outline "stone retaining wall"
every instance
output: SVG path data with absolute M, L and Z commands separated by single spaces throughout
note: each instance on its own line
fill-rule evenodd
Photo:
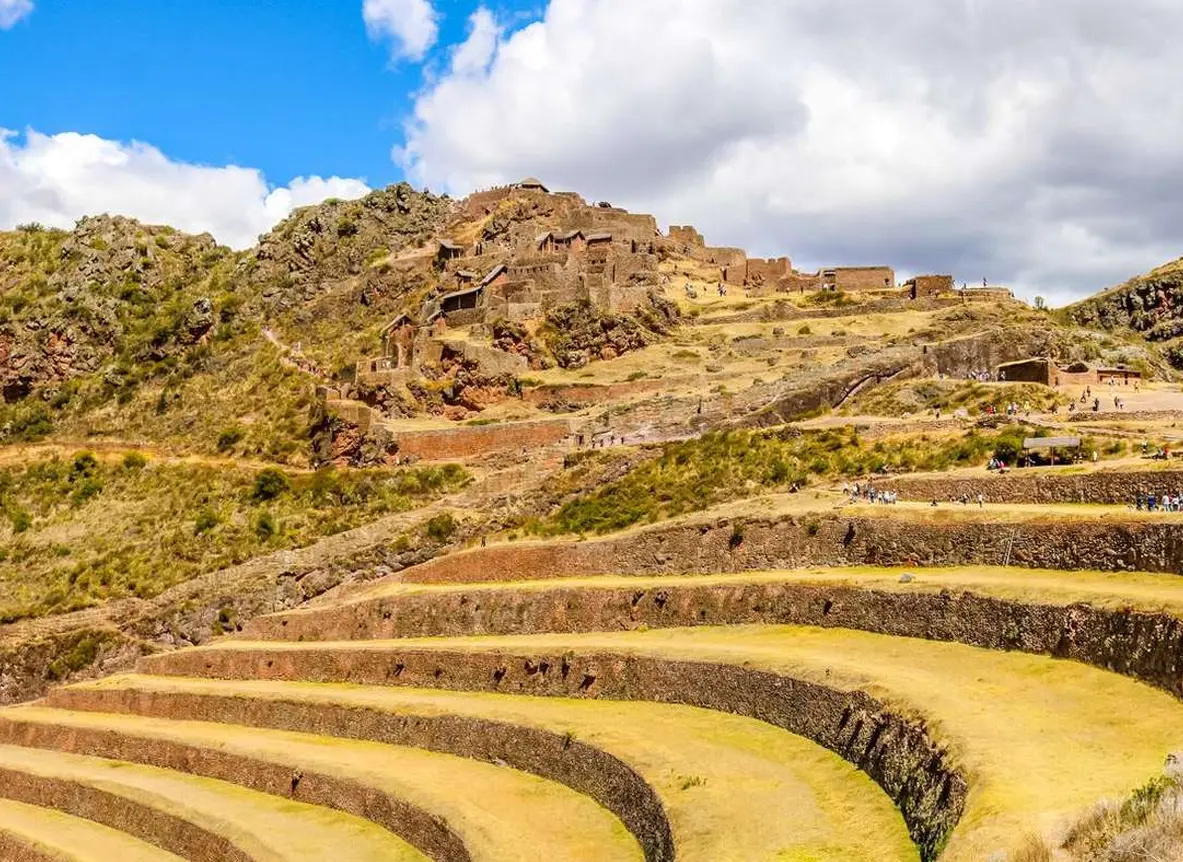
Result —
M 596 747 L 557 733 L 501 722 L 455 715 L 412 715 L 367 708 L 317 704 L 299 701 L 120 689 L 60 689 L 50 693 L 48 704 L 61 709 L 147 716 L 172 720 L 205 721 L 300 732 L 405 746 L 507 765 L 565 785 L 590 797 L 615 814 L 637 838 L 648 862 L 671 862 L 675 857 L 671 828 L 660 798 L 648 783 L 624 762 Z M 434 859 L 446 858 L 432 853 L 428 846 L 412 841 Z M 126 752 L 103 755 L 129 759 Z M 369 810 L 354 813 L 373 819 Z M 130 755 L 136 756 L 140 750 L 134 745 Z M 392 830 L 410 840 L 405 831 Z
M 566 587 L 559 583 L 546 591 L 514 589 L 396 595 L 312 612 L 257 620 L 269 636 L 305 641 L 411 637 L 569 633 L 710 625 L 797 625 L 852 629 L 888 635 L 954 642 L 991 649 L 1012 650 L 1075 660 L 1147 682 L 1183 698 L 1183 620 L 1162 612 L 1099 608 L 1081 603 L 1062 605 L 1014 601 L 947 589 L 936 591 L 919 584 L 908 592 L 853 585 L 790 582 L 770 583 L 700 584 L 682 582 L 642 588 L 595 586 Z
M 533 449 L 564 443 L 571 435 L 570 423 L 564 419 L 538 422 L 469 426 L 434 430 L 402 431 L 393 428 L 401 457 L 409 455 L 424 461 L 464 460 L 496 452 L 518 449 Z
M 9 745 L 76 753 L 132 762 L 234 783 L 264 793 L 330 808 L 371 820 L 440 862 L 471 862 L 472 857 L 459 836 L 437 816 L 376 789 L 355 782 L 303 769 L 299 779 L 293 780 L 294 766 L 243 757 L 216 749 L 97 728 L 52 725 L 39 722 L 22 722 L 17 713 L 0 716 L 0 742 Z
M 1040 472 L 1040 468 L 1025 468 L 1001 475 L 983 470 L 978 476 L 938 477 L 899 477 L 873 480 L 877 489 L 898 491 L 902 499 L 924 501 L 935 499 L 941 501 L 958 499 L 964 494 L 974 501 L 980 492 L 990 503 L 1067 503 L 1134 504 L 1137 494 L 1183 494 L 1183 470 L 1105 471 L 1072 474 Z
M 192 862 L 253 862 L 252 857 L 224 837 L 181 818 L 140 803 L 130 798 L 80 782 L 41 776 L 0 767 L 0 797 L 62 812 L 96 822 L 145 841 Z
M 62 862 L 62 858 L 55 853 L 38 849 L 33 845 L 25 842 L 19 836 L 5 833 L 0 826 L 0 859 L 7 860 L 17 860 L 17 862 Z
M 933 861 L 962 814 L 967 792 L 966 780 L 920 723 L 910 721 L 890 711 L 885 704 L 862 691 L 837 689 L 787 675 L 724 664 L 684 661 L 599 652 L 590 655 L 364 648 L 323 650 L 314 647 L 268 650 L 265 646 L 251 649 L 184 651 L 142 659 L 141 670 L 148 673 L 232 679 L 269 679 L 407 686 L 466 691 L 481 690 L 541 696 L 586 697 L 678 703 L 748 716 L 811 739 L 838 754 L 873 778 L 898 806 L 925 862 Z
M 663 526 L 596 541 L 501 545 L 445 556 L 403 571 L 403 580 L 420 583 L 464 583 L 523 580 L 608 574 L 718 573 L 846 565 L 912 566 L 1012 565 L 1025 568 L 1123 570 L 1179 573 L 1183 559 L 1183 520 L 1156 522 L 1131 521 L 1021 522 L 957 519 L 931 521 L 892 516 L 852 517 L 830 512 L 776 519 L 720 520 Z

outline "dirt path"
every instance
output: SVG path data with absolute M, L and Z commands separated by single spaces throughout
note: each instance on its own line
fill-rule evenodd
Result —
M 262 333 L 266 340 L 280 350 L 280 360 L 282 364 L 313 377 L 322 382 L 331 384 L 335 382 L 332 377 L 304 354 L 299 345 L 290 346 L 281 341 L 277 335 L 270 328 L 264 327 Z

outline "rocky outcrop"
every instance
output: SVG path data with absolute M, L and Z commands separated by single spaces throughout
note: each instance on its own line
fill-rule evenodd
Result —
M 13 401 L 80 376 L 99 372 L 116 361 L 158 362 L 206 338 L 217 322 L 213 301 L 206 291 L 208 278 L 230 254 L 206 234 L 191 237 L 166 228 L 147 226 L 123 217 L 98 216 L 81 219 L 71 233 L 27 229 L 5 237 L 0 245 L 0 285 L 7 295 L 10 313 L 0 326 L 0 384 L 5 400 Z M 118 387 L 123 373 L 112 371 L 110 380 Z
M 589 302 L 579 302 L 557 307 L 547 314 L 545 334 L 549 349 L 560 366 L 566 368 L 580 368 L 595 359 L 612 359 L 629 352 L 641 349 L 657 341 L 679 321 L 677 307 L 654 292 L 649 292 L 646 303 L 630 314 L 609 314 L 600 312 Z
M 405 248 L 420 245 L 441 233 L 446 222 L 454 214 L 454 203 L 449 197 L 415 191 L 408 183 L 401 183 L 374 192 L 355 202 L 331 199 L 319 205 L 299 209 L 261 238 L 257 247 L 243 259 L 237 274 L 260 289 L 266 307 L 283 310 L 313 299 L 342 280 L 367 275 L 368 263 Z

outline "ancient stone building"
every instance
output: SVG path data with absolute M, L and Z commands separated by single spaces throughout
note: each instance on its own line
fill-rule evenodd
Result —
M 905 282 L 904 287 L 908 292 L 911 299 L 919 299 L 925 297 L 937 296 L 950 293 L 954 290 L 954 283 L 951 275 L 924 275 L 914 277 Z
M 884 266 L 874 266 L 870 267 L 836 267 L 822 271 L 823 289 L 847 292 L 886 290 L 892 289 L 896 286 L 894 269 Z
M 971 301 L 1014 301 L 1015 297 L 1012 291 L 1003 287 L 972 287 L 959 289 L 957 293 L 964 299 Z
M 705 247 L 705 238 L 694 227 L 689 225 L 682 226 L 670 225 L 668 232 L 669 239 L 685 248 L 694 247 Z
M 1106 368 L 1094 368 L 1083 362 L 1061 365 L 1048 358 L 1040 357 L 1001 364 L 996 368 L 998 379 L 1010 382 L 1028 382 L 1051 386 L 1079 386 L 1108 384 L 1111 380 L 1118 384 L 1125 385 L 1142 379 L 1141 372 L 1124 367 Z

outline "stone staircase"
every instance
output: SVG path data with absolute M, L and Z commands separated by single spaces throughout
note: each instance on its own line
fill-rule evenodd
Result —
M 377 584 L 342 601 L 257 619 L 241 636 L 140 660 L 139 672 L 53 690 L 43 702 L 0 710 L 0 859 L 377 860 L 607 860 L 981 860 L 1005 851 L 1017 835 L 1058 823 L 1100 798 L 1127 793 L 1157 772 L 1166 753 L 1183 745 L 1183 706 L 1174 698 L 1183 664 L 1179 619 L 1165 607 L 1183 596 L 1183 584 L 1132 576 L 1107 587 L 1126 613 L 1080 603 L 1098 584 L 1070 573 L 1029 575 L 1039 600 L 1015 598 L 1015 583 L 968 573 L 954 594 L 957 573 L 924 575 L 912 587 L 889 573 L 758 573 L 634 577 L 624 573 L 540 581 L 416 584 L 411 578 Z M 1120 665 L 1092 649 L 1116 643 L 1154 659 Z M 1157 691 L 1120 674 L 1154 681 Z

